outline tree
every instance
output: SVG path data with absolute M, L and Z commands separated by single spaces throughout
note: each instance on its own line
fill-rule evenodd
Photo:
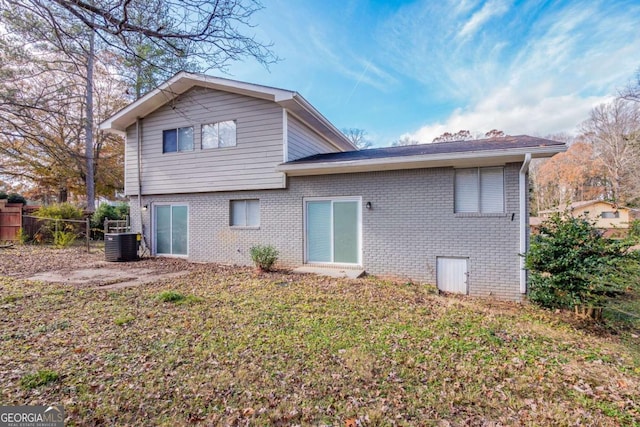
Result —
M 401 146 L 418 145 L 420 141 L 413 139 L 409 136 L 405 135 L 399 139 L 393 142 L 392 141 L 392 146 Z
M 74 68 L 69 63 L 65 68 L 51 55 L 43 54 L 36 58 L 26 57 L 23 63 L 15 57 L 0 64 L 0 70 L 7 78 L 0 83 L 0 133 L 0 157 L 4 166 L 0 168 L 0 174 L 11 177 L 15 181 L 31 183 L 38 192 L 28 191 L 30 197 L 48 200 L 54 193 L 58 202 L 65 202 L 70 193 L 79 194 L 83 192 L 87 174 L 84 139 L 86 124 L 84 118 L 85 99 L 83 95 L 84 78 L 74 73 Z M 123 186 L 123 172 L 122 168 L 124 153 L 121 141 L 110 134 L 98 134 L 94 139 L 92 164 L 95 174 L 97 194 L 109 195 Z M 123 107 L 126 102 L 121 84 L 110 76 L 108 69 L 98 62 L 94 79 L 95 107 L 95 123 L 105 119 L 112 113 Z M 19 67 L 27 70 L 24 76 L 18 71 Z M 49 63 L 56 65 L 57 69 L 46 68 Z
M 182 65 L 189 63 L 201 64 L 204 71 L 211 69 L 224 69 L 230 61 L 250 56 L 266 66 L 278 59 L 270 52 L 269 47 L 242 33 L 251 27 L 250 18 L 261 6 L 256 0 L 194 0 L 187 2 L 175 0 L 128 0 L 115 3 L 104 0 L 81 1 L 71 0 L 0 0 L 1 8 L 0 23 L 10 36 L 12 42 L 24 43 L 22 47 L 36 56 L 45 52 L 51 52 L 58 58 L 53 64 L 53 68 L 65 69 L 84 79 L 84 112 L 82 116 L 84 147 L 86 199 L 88 210 L 94 210 L 95 175 L 94 170 L 94 74 L 96 58 L 104 50 L 138 66 L 135 76 L 135 94 L 140 96 L 149 80 L 142 68 L 167 72 L 175 62 L 166 60 L 174 55 Z M 22 108 L 18 102 L 14 107 Z
M 356 128 L 345 128 L 341 130 L 345 136 L 359 149 L 366 149 L 372 147 L 372 142 L 366 138 L 367 134 L 365 130 Z
M 439 136 L 433 139 L 433 143 L 446 142 L 461 141 L 474 139 L 470 131 L 466 130 L 460 130 L 455 133 L 446 132 Z
M 501 130 L 493 129 L 485 133 L 485 138 L 503 138 L 508 136 Z
M 586 142 L 579 141 L 570 145 L 567 151 L 556 155 L 549 159 L 533 163 L 530 171 L 532 187 L 534 196 L 532 202 L 532 212 L 543 210 L 577 201 L 606 198 L 606 178 L 601 160 L 595 156 L 592 145 Z
M 605 171 L 610 193 L 610 197 L 613 201 L 624 204 L 631 204 L 640 202 L 640 104 L 622 98 L 618 98 L 607 104 L 602 104 L 591 111 L 590 118 L 582 125 L 583 137 L 593 145 L 595 155 L 601 159 Z

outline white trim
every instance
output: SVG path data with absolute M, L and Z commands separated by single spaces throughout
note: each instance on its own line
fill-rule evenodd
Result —
M 362 221 L 362 196 L 336 196 L 334 197 L 303 197 L 303 251 L 304 263 L 310 265 L 319 266 L 323 265 L 327 266 L 338 267 L 342 266 L 354 268 L 355 267 L 362 268 L 362 248 L 363 244 Z M 358 239 L 358 259 L 357 263 L 338 263 L 330 261 L 316 262 L 310 262 L 308 259 L 307 236 L 307 203 L 316 201 L 330 201 L 332 207 L 331 218 L 333 218 L 333 202 L 344 202 L 346 201 L 357 202 L 358 216 L 357 221 L 358 231 L 357 229 Z M 333 243 L 331 246 L 331 259 L 334 259 L 333 247 Z M 333 222 L 331 219 L 332 235 L 333 233 Z M 332 244 L 333 242 L 333 234 L 332 236 Z
M 152 253 L 156 256 L 162 257 L 185 258 L 189 258 L 189 251 L 190 241 L 189 236 L 190 220 L 190 207 L 188 202 L 152 202 L 148 205 L 151 210 L 151 223 Z M 157 254 L 157 232 L 156 225 L 157 227 L 156 208 L 159 206 L 183 206 L 187 208 L 187 254 Z
M 372 159 L 348 160 L 336 162 L 303 163 L 281 164 L 276 167 L 277 171 L 283 172 L 290 176 L 322 175 L 328 174 L 407 169 L 439 167 L 472 167 L 495 166 L 501 163 L 522 162 L 524 157 L 528 153 L 533 158 L 539 158 L 550 157 L 557 153 L 567 151 L 565 145 L 528 148 L 473 151 L 451 153 L 429 154 L 409 156 L 388 157 Z
M 524 259 L 523 255 L 527 252 L 527 233 L 528 229 L 527 194 L 526 176 L 531 159 L 531 154 L 527 153 L 519 173 L 519 244 L 520 288 L 520 294 L 527 294 L 527 272 L 524 265 Z

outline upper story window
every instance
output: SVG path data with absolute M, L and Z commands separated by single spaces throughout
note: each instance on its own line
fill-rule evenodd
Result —
M 183 127 L 181 128 L 165 130 L 163 132 L 163 153 L 177 152 L 188 151 L 192 151 L 194 146 L 193 139 L 193 127 Z
M 504 213 L 504 167 L 489 167 L 487 168 L 477 168 L 457 169 L 455 173 L 454 204 L 454 213 Z
M 231 147 L 236 146 L 236 121 L 232 120 L 228 121 L 224 121 L 210 124 L 206 124 L 202 126 L 202 149 L 216 148 Z

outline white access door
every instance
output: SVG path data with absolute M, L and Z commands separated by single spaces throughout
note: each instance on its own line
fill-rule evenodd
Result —
M 460 258 L 438 257 L 437 260 L 437 286 L 439 290 L 446 292 L 465 294 L 468 294 L 468 258 Z

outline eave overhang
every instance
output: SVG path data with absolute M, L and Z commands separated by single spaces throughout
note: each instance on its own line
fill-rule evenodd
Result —
M 566 145 L 558 145 L 554 146 L 528 147 L 510 149 L 492 150 L 479 150 L 462 152 L 378 158 L 374 159 L 366 159 L 322 162 L 320 161 L 283 163 L 277 166 L 276 170 L 284 173 L 288 176 L 302 176 L 396 170 L 444 167 L 454 167 L 458 168 L 469 167 L 495 166 L 509 163 L 522 162 L 526 154 L 530 153 L 532 158 L 543 158 L 550 157 L 567 149 Z

